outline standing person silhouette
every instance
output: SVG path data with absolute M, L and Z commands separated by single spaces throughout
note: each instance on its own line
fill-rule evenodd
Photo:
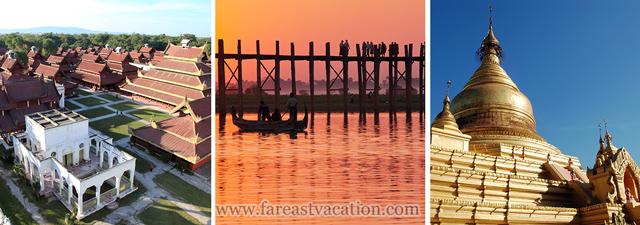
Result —
M 270 111 L 268 106 L 261 100 L 260 103 L 258 111 L 258 119 L 259 121 L 263 121 L 270 120 Z
M 298 101 L 295 97 L 295 93 L 293 92 L 291 92 L 287 101 L 287 103 L 286 103 L 289 110 L 290 118 L 291 121 L 297 121 L 297 107 Z
M 367 56 L 366 53 L 366 42 L 363 41 L 362 44 L 362 51 L 364 52 L 363 55 L 363 56 Z
M 348 51 L 349 53 L 350 47 L 348 41 L 349 40 L 345 40 L 344 47 L 344 56 L 348 56 Z
M 381 55 L 384 56 L 386 52 L 387 48 L 386 44 L 383 42 L 381 44 Z
M 340 51 L 339 49 L 339 54 L 342 56 L 344 53 L 344 48 L 345 50 L 344 44 L 345 46 L 344 41 L 345 40 L 341 40 L 339 47 Z

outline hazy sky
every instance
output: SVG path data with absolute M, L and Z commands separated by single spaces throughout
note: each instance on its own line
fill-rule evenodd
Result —
M 383 41 L 388 44 L 393 40 L 400 44 L 414 43 L 414 55 L 418 55 L 420 43 L 425 41 L 425 2 L 421 0 L 392 1 L 384 0 L 334 0 L 312 1 L 290 0 L 217 0 L 216 5 L 216 39 L 225 39 L 225 52 L 236 52 L 237 40 L 241 38 L 243 53 L 256 53 L 255 40 L 261 40 L 261 54 L 274 54 L 275 40 L 280 40 L 280 54 L 290 54 L 290 42 L 295 42 L 296 54 L 308 54 L 308 42 L 314 41 L 316 54 L 325 53 L 324 42 L 332 42 L 332 52 L 337 53 L 340 40 L 348 39 L 351 46 L 351 52 L 355 55 L 355 43 L 360 43 L 364 40 L 378 42 Z M 248 80 L 255 80 L 255 61 L 247 61 L 244 71 L 251 72 L 252 76 L 244 76 Z M 300 62 L 296 72 L 300 79 L 307 78 L 308 64 Z M 282 66 L 283 79 L 289 77 L 288 73 L 289 63 L 283 62 Z M 324 64 L 317 63 L 316 69 L 319 73 L 324 68 Z M 351 77 L 356 77 L 355 64 L 350 71 Z
M 12 18 L 9 23 L 1 23 L 0 28 L 27 28 L 47 26 L 78 27 L 97 31 L 114 32 L 156 34 L 164 33 L 170 35 L 178 35 L 184 33 L 190 33 L 205 37 L 211 36 L 211 0 L 134 0 L 58 0 L 54 1 L 32 0 L 17 0 L 11 2 L 11 10 L 2 10 L 2 18 Z
M 631 152 L 636 161 L 640 160 L 640 135 L 637 129 L 640 125 L 640 92 L 638 88 L 640 81 L 640 14 L 640 2 L 575 1 L 494 1 L 494 31 L 502 46 L 504 53 L 503 67 L 518 86 L 529 98 L 533 104 L 538 132 L 552 144 L 558 147 L 565 153 L 579 157 L 584 167 L 592 167 L 598 148 L 598 125 L 603 119 L 607 120 L 615 145 L 619 147 L 624 146 Z M 486 1 L 433 1 L 431 7 L 432 62 L 431 77 L 431 118 L 440 111 L 447 80 L 454 80 L 451 98 L 461 90 L 480 63 L 475 53 L 488 29 L 488 6 Z

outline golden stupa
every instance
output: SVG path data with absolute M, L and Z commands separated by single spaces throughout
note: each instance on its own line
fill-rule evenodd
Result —
M 477 52 L 483 61 L 461 91 L 451 101 L 445 95 L 442 112 L 437 115 L 431 127 L 430 166 L 430 220 L 432 224 L 632 224 L 640 221 L 640 206 L 638 202 L 640 195 L 640 170 L 626 149 L 613 146 L 610 132 L 606 132 L 606 147 L 601 137 L 599 150 L 593 152 L 597 159 L 593 168 L 583 172 L 578 158 L 563 154 L 559 149 L 548 143 L 536 130 L 536 123 L 531 102 L 520 90 L 500 64 L 502 50 L 490 20 L 489 30 Z

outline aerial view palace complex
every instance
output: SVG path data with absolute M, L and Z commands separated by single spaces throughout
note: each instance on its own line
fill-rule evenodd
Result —
M 136 192 L 140 185 L 136 185 L 135 173 L 153 169 L 152 159 L 142 159 L 137 155 L 124 150 L 135 147 L 141 149 L 174 167 L 198 176 L 209 186 L 211 149 L 211 105 L 210 100 L 211 68 L 208 54 L 204 46 L 194 46 L 192 41 L 186 39 L 177 44 L 169 43 L 163 52 L 145 44 L 137 50 L 128 51 L 120 47 L 112 48 L 108 46 L 61 48 L 47 57 L 34 47 L 27 54 L 28 62 L 23 64 L 12 50 L 0 49 L 0 132 L 2 139 L 0 151 L 12 152 L 14 164 L 23 171 L 23 175 L 32 185 L 37 184 L 37 191 L 48 198 L 55 198 L 79 219 L 85 218 L 103 208 L 117 208 L 117 200 Z M 209 212 L 196 213 L 197 221 L 206 222 Z M 136 168 L 144 160 L 145 169 Z M 210 186 L 198 189 L 210 191 Z M 129 123 L 119 125 L 119 120 Z
M 594 140 L 593 150 L 595 163 L 583 172 L 578 158 L 564 154 L 537 133 L 531 102 L 518 88 L 501 65 L 502 49 L 491 24 L 478 52 L 482 60 L 481 64 L 460 92 L 451 100 L 445 96 L 442 109 L 431 125 L 430 166 L 430 221 L 434 224 L 640 224 L 640 169 L 626 148 L 614 146 L 612 134 L 607 129 L 604 136 L 598 141 Z

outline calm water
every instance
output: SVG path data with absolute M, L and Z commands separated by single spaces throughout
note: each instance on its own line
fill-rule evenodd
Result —
M 322 203 L 347 203 L 358 200 L 365 204 L 419 204 L 421 213 L 419 217 L 245 217 L 216 217 L 217 224 L 424 224 L 425 128 L 417 113 L 413 113 L 412 123 L 406 123 L 404 113 L 398 113 L 398 122 L 393 125 L 389 124 L 388 114 L 380 113 L 380 126 L 373 125 L 373 114 L 368 114 L 367 125 L 358 125 L 358 113 L 349 115 L 348 127 L 343 126 L 343 113 L 332 113 L 331 118 L 331 125 L 327 126 L 327 113 L 316 113 L 313 127 L 307 128 L 307 134 L 301 133 L 293 140 L 289 134 L 274 134 L 240 133 L 232 123 L 230 115 L 227 115 L 225 126 L 221 127 L 216 114 L 216 204 L 257 204 L 262 200 L 268 200 L 274 204 L 284 204 L 288 203 L 301 204 L 309 202 Z M 256 118 L 255 114 L 245 114 L 245 118 L 250 119 Z

